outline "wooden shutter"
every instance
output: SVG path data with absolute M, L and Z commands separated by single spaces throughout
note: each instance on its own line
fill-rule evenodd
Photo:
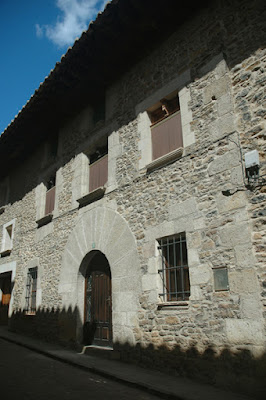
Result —
M 90 166 L 89 187 L 90 192 L 100 187 L 104 186 L 107 181 L 108 177 L 108 155 L 106 155 L 101 158 L 92 164 Z
M 156 124 L 151 127 L 152 141 L 153 160 L 154 160 L 180 147 L 183 147 L 182 133 L 181 120 L 181 116 L 180 111 L 178 111 L 163 120 L 157 124 Z
M 55 199 L 55 193 L 56 187 L 54 186 L 46 192 L 46 200 L 45 211 L 45 215 L 51 214 L 52 213 L 54 209 Z

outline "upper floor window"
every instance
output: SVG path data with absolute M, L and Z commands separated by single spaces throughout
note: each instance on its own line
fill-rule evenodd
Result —
M 10 254 L 13 247 L 14 230 L 15 226 L 15 220 L 12 220 L 4 225 L 3 228 L 2 243 L 1 252 L 1 256 L 9 255 Z
M 151 123 L 152 156 L 152 160 L 155 160 L 179 148 L 183 147 L 182 128 L 179 100 L 177 90 L 161 100 L 152 107 L 148 109 L 148 113 Z
M 94 124 L 96 124 L 101 121 L 104 121 L 105 119 L 105 98 L 102 99 L 96 103 L 93 109 L 93 120 Z
M 108 146 L 107 144 L 103 146 L 98 148 L 90 157 L 89 178 L 89 192 L 91 192 L 96 189 L 102 187 L 107 183 L 108 177 Z
M 50 137 L 47 144 L 47 159 L 54 159 L 57 157 L 58 149 L 58 133 L 56 133 Z
M 45 215 L 51 214 L 53 212 L 55 203 L 55 193 L 56 189 L 55 182 L 55 175 L 54 175 L 52 176 L 51 176 L 47 183 L 46 201 L 45 204 Z
M 191 107 L 191 102 L 190 85 L 191 81 L 190 70 L 187 70 L 176 76 L 162 87 L 158 87 L 158 89 L 140 102 L 135 108 L 136 115 L 138 115 L 137 126 L 139 137 L 138 148 L 140 153 L 139 162 L 139 169 L 145 168 L 147 172 L 173 162 L 182 157 L 183 151 L 195 143 L 195 135 L 193 131 L 193 117 Z
M 158 240 L 161 257 L 162 267 L 159 271 L 162 277 L 163 289 L 163 293 L 160 295 L 163 297 L 163 301 L 181 301 L 188 300 L 190 293 L 190 286 L 186 239 L 185 233 L 184 232 L 174 236 L 165 237 Z
M 8 178 L 5 178 L 0 184 L 0 214 L 4 212 L 4 209 L 8 201 L 8 194 L 9 182 Z

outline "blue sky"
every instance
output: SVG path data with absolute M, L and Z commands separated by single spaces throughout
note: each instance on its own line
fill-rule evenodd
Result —
M 0 132 L 1 134 L 30 98 L 34 92 L 49 74 L 61 57 L 81 34 L 83 30 L 86 30 L 90 21 L 95 19 L 97 13 L 103 9 L 107 1 L 101 0 L 0 0 L 0 43 L 1 51 L 0 74 Z

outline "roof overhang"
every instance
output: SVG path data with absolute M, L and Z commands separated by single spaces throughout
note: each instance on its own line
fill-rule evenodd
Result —
M 197 3 L 192 1 L 184 2 L 176 0 L 114 0 L 108 4 L 103 12 L 98 14 L 96 19 L 67 52 L 16 117 L 0 136 L 0 176 L 6 175 L 11 168 L 22 162 L 29 153 L 51 133 L 58 129 L 60 125 L 86 105 L 95 103 L 107 87 L 129 68 L 154 49 L 167 37 L 208 3 L 208 1 Z M 8 160 L 8 171 L 5 167 Z

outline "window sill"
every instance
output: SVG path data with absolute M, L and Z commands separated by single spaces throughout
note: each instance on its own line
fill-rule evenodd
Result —
M 181 307 L 184 308 L 187 308 L 189 304 L 189 301 L 173 301 L 169 302 L 157 303 L 157 307 L 158 309 L 174 307 L 173 308 Z
M 183 147 L 181 147 L 177 149 L 158 158 L 153 161 L 146 166 L 147 173 L 148 172 L 150 172 L 156 169 L 174 161 L 181 157 L 183 153 Z
M 11 254 L 11 249 L 8 249 L 4 250 L 0 253 L 1 255 L 1 257 L 5 257 Z
M 51 213 L 49 214 L 48 214 L 36 221 L 36 222 L 38 226 L 38 228 L 47 224 L 51 222 L 53 217 L 53 214 Z
M 79 208 L 83 207 L 86 205 L 98 200 L 103 197 L 107 187 L 103 186 L 96 189 L 84 196 L 76 200 L 79 204 Z

